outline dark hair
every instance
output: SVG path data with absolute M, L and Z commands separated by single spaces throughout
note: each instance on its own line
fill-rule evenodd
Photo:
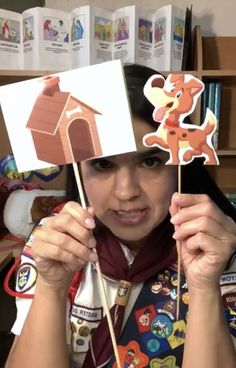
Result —
M 181 191 L 184 193 L 207 194 L 221 209 L 225 214 L 231 217 L 236 221 L 236 210 L 231 204 L 213 180 L 207 170 L 206 166 L 203 165 L 203 160 L 200 158 L 195 159 L 189 164 L 181 166 L 181 182 Z M 127 88 L 131 111 L 134 117 L 138 117 L 143 119 L 156 128 L 158 124 L 153 120 L 152 115 L 154 107 L 147 99 L 144 95 L 143 90 L 146 81 L 154 74 L 159 74 L 158 72 L 150 68 L 144 66 L 133 64 L 128 64 L 124 66 L 124 72 Z M 67 179 L 67 200 L 78 200 L 78 192 L 75 181 L 72 167 L 69 165 L 67 166 L 68 172 Z

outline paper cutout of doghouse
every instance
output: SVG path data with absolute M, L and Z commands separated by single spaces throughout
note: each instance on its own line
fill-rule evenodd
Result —
M 70 92 L 61 91 L 59 85 L 60 80 L 58 76 L 48 76 L 39 80 L 45 84 L 42 92 L 37 98 L 27 123 L 26 127 L 30 129 L 38 159 L 58 165 L 75 162 L 79 162 L 92 157 L 101 155 L 102 151 L 97 128 L 95 116 L 97 114 L 101 115 L 101 113 L 74 97 Z

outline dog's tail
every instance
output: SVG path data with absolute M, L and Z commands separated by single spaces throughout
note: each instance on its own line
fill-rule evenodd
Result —
M 207 107 L 206 114 L 202 128 L 206 135 L 208 135 L 215 132 L 215 131 L 217 127 L 217 120 L 215 116 L 212 111 L 208 108 Z

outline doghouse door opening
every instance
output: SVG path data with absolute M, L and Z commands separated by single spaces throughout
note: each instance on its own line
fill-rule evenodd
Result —
M 84 119 L 74 119 L 70 124 L 68 128 L 68 132 L 71 144 L 71 148 L 73 157 L 73 161 L 78 162 L 89 158 L 94 156 L 95 154 L 88 121 Z

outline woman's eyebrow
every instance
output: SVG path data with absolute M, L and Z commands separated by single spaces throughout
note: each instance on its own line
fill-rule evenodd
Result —
M 163 151 L 157 147 L 155 147 L 144 151 L 138 151 L 136 154 L 137 158 L 143 158 L 151 156 L 155 154 L 159 154 Z

